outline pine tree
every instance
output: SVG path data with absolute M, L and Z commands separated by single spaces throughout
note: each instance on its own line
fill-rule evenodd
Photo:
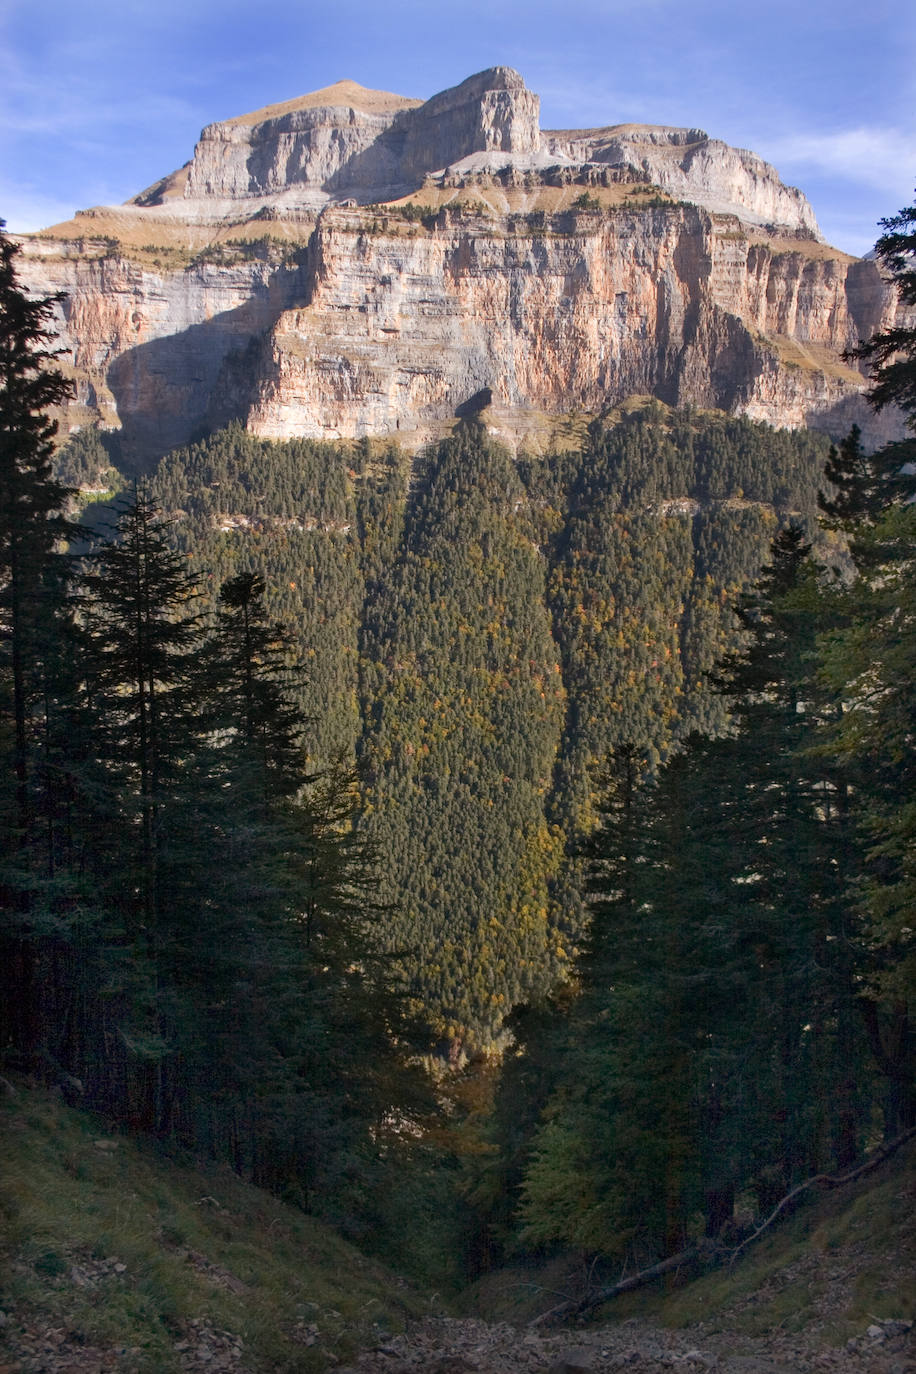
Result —
M 524 1185 L 523 1235 L 534 1241 L 556 1240 L 616 1254 L 630 1248 L 641 1259 L 680 1248 L 698 1211 L 711 1235 L 730 1219 L 737 1192 L 753 1188 L 763 1207 L 814 1171 L 850 1162 L 857 1152 L 867 1115 L 863 1036 L 857 1013 L 846 894 L 851 823 L 835 764 L 806 752 L 821 705 L 812 676 L 818 599 L 802 533 L 790 528 L 774 541 L 772 565 L 740 608 L 746 643 L 721 674 L 734 714 L 732 735 L 714 740 L 695 739 L 657 775 L 636 787 L 632 750 L 617 757 L 591 846 L 589 889 L 592 928 L 579 970 L 583 991 L 563 1038 L 567 1059 L 534 1140 Z
M 218 717 L 238 733 L 260 769 L 265 800 L 292 795 L 303 783 L 303 721 L 294 700 L 297 679 L 302 671 L 293 664 L 294 647 L 289 632 L 278 623 L 269 620 L 264 606 L 265 580 L 260 574 L 247 571 L 225 581 L 220 589 L 216 631 L 209 642 L 214 657 L 210 667 Z
M 100 891 L 114 921 L 114 940 L 120 945 L 127 992 L 120 1038 L 138 1068 L 138 1096 L 131 1113 L 149 1129 L 168 1130 L 169 1102 L 164 1065 L 169 1043 L 168 1004 L 163 991 L 173 910 L 164 881 L 172 843 L 170 799 L 180 788 L 192 761 L 200 727 L 196 706 L 196 649 L 202 633 L 199 618 L 190 610 L 196 583 L 170 545 L 167 526 L 150 498 L 138 490 L 118 514 L 112 539 L 93 555 L 81 581 L 81 618 L 83 627 L 86 705 L 93 717 L 93 745 L 102 769 L 105 818 L 93 841 L 92 860 Z
M 549 887 L 559 861 L 559 836 L 545 821 L 542 799 L 549 786 L 561 721 L 563 693 L 543 602 L 543 569 L 519 510 L 524 495 L 506 452 L 489 441 L 479 422 L 465 422 L 434 453 L 404 529 L 401 554 L 372 610 L 366 679 L 372 706 L 365 751 L 370 783 L 366 831 L 384 859 L 384 898 L 391 905 L 389 948 L 402 951 L 412 991 L 451 1056 L 495 1044 L 511 1007 L 550 982 L 557 960 Z
M 910 429 L 916 427 L 916 327 L 902 325 L 877 333 L 850 356 L 870 364 L 874 379 L 868 396 L 877 411 L 891 404 L 899 406 L 907 416 Z M 894 279 L 901 305 L 916 306 L 916 204 L 903 209 L 896 215 L 880 221 L 884 231 L 874 247 L 878 259 Z
M 39 990 L 36 971 L 37 929 L 36 885 L 48 877 L 54 845 L 49 833 L 54 807 L 47 724 L 50 718 L 51 668 L 66 571 L 56 546 L 69 530 L 64 511 L 69 492 L 52 477 L 53 442 L 57 426 L 50 413 L 72 390 L 45 346 L 53 336 L 47 325 L 60 296 L 31 300 L 17 283 L 15 264 L 17 248 L 6 236 L 0 220 L 0 749 L 4 758 L 0 786 L 0 824 L 4 830 L 3 861 L 0 871 L 0 1005 L 3 1009 L 0 1042 L 31 1053 L 43 1034 L 37 1014 Z
M 859 841 L 865 856 L 863 873 L 850 891 L 850 905 L 860 924 L 859 975 L 868 985 L 860 1000 L 875 1062 L 886 1081 L 885 1130 L 889 1136 L 916 1123 L 916 1030 L 913 1001 L 916 984 L 916 945 L 911 914 L 916 900 L 916 809 L 912 800 L 916 783 L 913 754 L 916 719 L 913 685 L 916 657 L 916 579 L 913 556 L 916 543 L 916 442 L 891 443 L 870 458 L 869 506 L 850 522 L 851 545 L 858 578 L 834 596 L 835 628 L 821 640 L 822 676 L 834 700 L 836 718 L 824 734 L 823 748 L 834 756 L 855 791 Z M 878 334 L 855 353 L 873 367 L 872 404 L 879 409 L 893 402 L 904 410 L 910 430 L 916 425 L 916 329 L 902 326 Z M 883 222 L 886 231 L 877 245 L 878 256 L 894 278 L 902 305 L 916 305 L 916 205 Z

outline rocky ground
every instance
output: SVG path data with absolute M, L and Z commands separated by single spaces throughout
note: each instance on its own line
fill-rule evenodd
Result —
M 713 1370 L 726 1374 L 790 1374 L 829 1370 L 830 1374 L 916 1374 L 916 1343 L 912 1321 L 877 1322 L 841 1348 L 820 1348 L 778 1332 L 761 1339 L 718 1330 L 713 1334 L 700 1325 L 680 1331 L 665 1330 L 631 1319 L 619 1324 L 553 1332 L 469 1319 L 437 1318 L 418 1323 L 405 1334 L 382 1343 L 341 1374 L 475 1374 L 589 1374 L 625 1370 L 633 1374 L 671 1374 L 672 1370 L 692 1374 Z
M 544 1331 L 469 1318 L 428 1318 L 413 1325 L 406 1333 L 385 1339 L 345 1369 L 328 1362 L 337 1374 L 602 1374 L 606 1371 L 626 1371 L 630 1374 L 706 1374 L 820 1374 L 916 1374 L 916 1335 L 911 1321 L 878 1321 L 841 1348 L 821 1348 L 778 1332 L 763 1338 L 705 1329 L 702 1325 L 674 1332 L 631 1319 L 617 1324 L 562 1331 Z M 21 1329 L 0 1358 L 0 1374 L 100 1374 L 143 1367 L 141 1350 L 100 1348 L 79 1344 L 67 1330 L 38 1325 Z M 241 1340 L 204 1322 L 194 1322 L 174 1347 L 182 1369 L 194 1374 L 251 1374 Z M 303 1333 L 303 1346 L 309 1346 L 309 1333 Z
M 545 1312 L 618 1277 L 564 1256 L 494 1270 L 455 1299 L 460 1315 L 440 1315 L 441 1297 L 411 1290 L 405 1279 L 375 1265 L 316 1224 L 224 1172 L 185 1171 L 124 1141 L 98 1140 L 83 1120 L 32 1093 L 30 1126 L 22 1114 L 7 1121 L 7 1166 L 22 1128 L 20 1171 L 7 1169 L 6 1209 L 19 1231 L 5 1234 L 0 1212 L 0 1374 L 319 1374 L 595 1374 L 623 1370 L 633 1374 L 916 1374 L 916 1143 L 882 1163 L 879 1171 L 814 1199 L 743 1254 L 732 1269 L 716 1267 L 689 1283 L 646 1289 L 598 1309 L 592 1322 L 549 1325 Z
M 862 1333 L 838 1347 L 824 1343 L 818 1322 L 796 1336 L 777 1329 L 761 1337 L 722 1327 L 721 1319 L 676 1330 L 666 1329 L 632 1318 L 617 1323 L 559 1329 L 487 1321 L 477 1318 L 430 1317 L 412 1324 L 403 1335 L 386 1336 L 345 1369 L 329 1354 L 326 1367 L 340 1374 L 602 1374 L 606 1371 L 626 1371 L 630 1374 L 705 1374 L 819 1374 L 916 1374 L 916 1329 L 911 1319 L 874 1320 Z M 149 1369 L 141 1348 L 101 1348 L 81 1343 L 74 1331 L 40 1322 L 12 1323 L 0 1310 L 0 1374 L 92 1374 Z M 203 1320 L 194 1320 L 175 1338 L 174 1353 L 177 1365 L 190 1374 L 252 1374 L 242 1339 Z M 319 1328 L 306 1326 L 298 1336 L 304 1352 L 319 1340 Z

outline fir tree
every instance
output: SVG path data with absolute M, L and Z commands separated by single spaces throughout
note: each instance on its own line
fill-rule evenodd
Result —
M 0 1026 L 0 1041 L 30 1053 L 43 1033 L 37 1014 L 36 952 L 40 917 L 36 903 L 36 883 L 47 879 L 53 868 L 53 814 L 59 798 L 50 766 L 51 669 L 62 605 L 66 567 L 56 548 L 69 529 L 64 512 L 69 492 L 52 475 L 53 441 L 57 426 L 50 413 L 72 390 L 45 346 L 53 338 L 49 318 L 60 297 L 32 299 L 18 286 L 15 267 L 16 246 L 6 237 L 0 220 L 0 747 L 3 753 L 0 818 L 5 834 L 3 865 L 0 874 L 0 965 L 4 970 L 0 995 L 4 1025 Z
M 853 352 L 852 356 L 871 365 L 873 380 L 868 397 L 877 411 L 891 404 L 899 406 L 906 414 L 911 430 L 916 424 L 916 327 L 902 325 L 878 333 Z M 916 306 L 916 204 L 903 209 L 896 215 L 880 221 L 884 232 L 875 244 L 877 258 L 894 279 L 901 305 Z
M 860 924 L 860 974 L 869 986 L 860 1001 L 876 1065 L 886 1081 L 885 1129 L 889 1137 L 916 1122 L 916 1031 L 913 1008 L 916 968 L 912 915 L 916 892 L 916 810 L 912 801 L 916 780 L 913 757 L 916 715 L 913 685 L 916 656 L 916 585 L 913 556 L 916 539 L 914 441 L 889 444 L 870 458 L 869 507 L 850 525 L 851 545 L 858 577 L 833 597 L 836 627 L 821 640 L 822 678 L 833 697 L 836 718 L 825 732 L 822 747 L 835 757 L 855 790 L 860 843 L 864 851 L 864 871 L 850 891 L 850 905 Z M 855 354 L 873 367 L 872 403 L 878 408 L 894 403 L 903 409 L 910 430 L 916 422 L 916 329 L 901 327 L 880 333 Z M 886 231 L 877 244 L 878 255 L 895 280 L 902 305 L 916 304 L 916 206 L 882 222 Z

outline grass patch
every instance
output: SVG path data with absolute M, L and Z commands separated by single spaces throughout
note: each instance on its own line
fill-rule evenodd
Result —
M 748 1249 L 731 1269 L 719 1268 L 693 1280 L 682 1274 L 614 1299 L 592 1313 L 593 1322 L 619 1322 L 633 1318 L 674 1329 L 702 1324 L 706 1333 L 728 1332 L 730 1336 L 760 1338 L 778 1332 L 801 1336 L 811 1330 L 820 1346 L 842 1346 L 850 1337 L 860 1337 L 875 1319 L 912 1319 L 916 1284 L 916 1146 L 916 1141 L 881 1166 L 879 1171 L 847 1188 L 814 1196 L 793 1215 Z M 462 1310 L 492 1319 L 523 1322 L 561 1302 L 584 1292 L 587 1275 L 599 1283 L 614 1283 L 616 1272 L 591 1273 L 587 1258 L 566 1255 L 538 1263 L 520 1264 L 485 1277 L 462 1297 Z
M 916 1289 L 916 1229 L 913 1222 L 916 1197 L 916 1148 L 912 1145 L 882 1167 L 879 1173 L 848 1188 L 819 1195 L 748 1251 L 731 1270 L 716 1270 L 674 1291 L 650 1290 L 623 1296 L 603 1309 L 603 1316 L 640 1316 L 678 1328 L 699 1322 L 760 1336 L 777 1329 L 796 1333 L 815 1322 L 823 1332 L 825 1343 L 840 1344 L 864 1331 L 876 1318 L 912 1318 L 913 1294 Z
M 165 1156 L 154 1148 L 109 1135 L 93 1117 L 66 1109 L 52 1095 L 27 1088 L 0 1108 L 0 1128 L 7 1146 L 0 1161 L 0 1287 L 8 1322 L 0 1340 L 15 1354 L 48 1329 L 65 1330 L 77 1345 L 101 1348 L 114 1363 L 104 1367 L 167 1371 L 180 1368 L 182 1343 L 218 1338 L 240 1343 L 246 1366 L 260 1371 L 322 1370 L 427 1309 L 425 1303 L 400 1279 L 341 1240 L 329 1228 L 218 1167 L 200 1168 Z

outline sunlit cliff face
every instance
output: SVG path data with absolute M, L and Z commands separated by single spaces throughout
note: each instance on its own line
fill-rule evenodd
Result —
M 823 244 L 808 202 L 756 156 L 710 139 L 701 131 L 626 125 L 587 131 L 540 132 L 537 98 L 510 68 L 493 68 L 424 103 L 342 82 L 324 91 L 205 129 L 189 165 L 122 207 L 97 209 L 24 242 L 22 278 L 33 291 L 67 293 L 56 324 L 78 388 L 67 422 L 120 426 L 126 453 L 141 461 L 233 417 L 271 437 L 393 435 L 412 447 L 443 431 L 467 397 L 490 387 L 493 424 L 510 443 L 533 434 L 532 417 L 599 411 L 634 393 L 742 412 L 777 425 L 810 425 L 842 435 L 855 419 L 872 439 L 887 437 L 861 400 L 864 381 L 841 354 L 895 319 L 896 302 L 873 263 L 855 260 Z

